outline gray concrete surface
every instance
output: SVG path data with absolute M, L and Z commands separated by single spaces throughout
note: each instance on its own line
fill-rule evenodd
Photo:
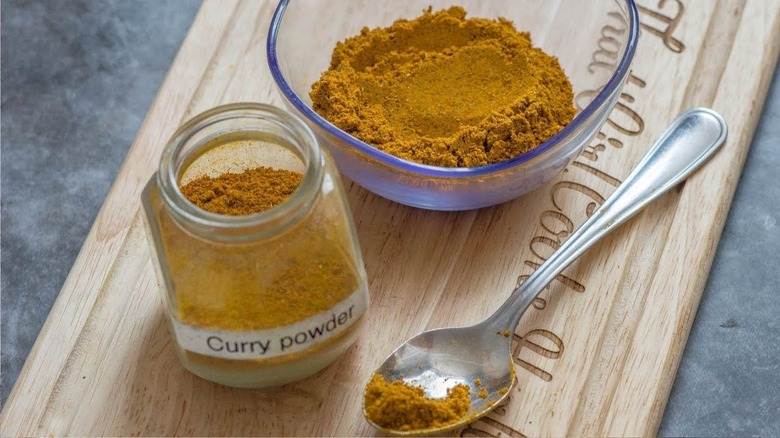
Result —
M 3 1 L 2 6 L 2 146 L 1 155 L 2 311 L 0 404 L 5 401 L 121 164 L 147 110 L 198 8 L 198 1 L 117 0 L 89 1 Z M 780 182 L 780 74 L 778 70 L 748 158 L 660 430 L 664 436 L 780 436 L 780 292 L 775 275 L 780 269 Z
M 1 177 L 1 305 L 2 310 L 0 400 L 5 401 L 110 187 L 199 6 L 197 1 L 120 0 L 58 1 L 3 1 L 1 7 L 2 78 Z

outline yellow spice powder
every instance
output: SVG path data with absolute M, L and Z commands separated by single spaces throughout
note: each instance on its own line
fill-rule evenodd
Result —
M 163 216 L 160 220 L 162 242 L 166 249 L 170 275 L 175 284 L 174 292 L 178 309 L 178 316 L 183 323 L 198 327 L 233 331 L 262 330 L 291 324 L 329 309 L 346 298 L 358 288 L 359 279 L 351 260 L 351 249 L 346 240 L 344 223 L 336 223 L 333 214 L 322 211 L 324 204 L 319 203 L 314 207 L 315 213 L 275 237 L 256 242 L 227 245 L 194 238 L 176 225 L 170 217 Z M 261 167 L 239 173 L 227 173 L 214 177 L 203 176 L 179 188 L 186 197 L 200 208 L 221 214 L 242 215 L 263 211 L 285 202 L 299 185 L 304 175 L 297 172 Z M 192 262 L 191 254 L 198 254 L 197 264 Z M 267 251 L 270 244 L 275 251 Z
M 382 375 L 374 374 L 367 386 L 364 398 L 364 406 L 367 417 L 377 425 L 384 428 L 400 431 L 412 431 L 443 427 L 457 422 L 469 412 L 471 405 L 469 395 L 469 386 L 460 383 L 449 390 L 445 399 L 433 399 L 426 397 L 422 388 L 416 387 L 399 380 L 387 382 Z
M 467 18 L 464 8 L 454 7 L 433 13 L 430 9 L 414 20 L 399 20 L 387 28 L 363 29 L 361 34 L 338 44 L 333 53 L 330 67 L 312 87 L 310 94 L 314 110 L 335 125 L 359 139 L 383 151 L 407 160 L 441 167 L 476 167 L 507 160 L 534 148 L 555 134 L 571 121 L 575 113 L 572 87 L 557 59 L 534 47 L 528 33 L 520 32 L 506 19 Z
M 204 176 L 193 180 L 180 188 L 183 195 L 189 200 L 201 208 L 214 213 L 234 216 L 238 216 L 261 212 L 277 206 L 287 200 L 298 187 L 303 177 L 303 173 L 261 166 L 238 173 L 225 173 L 216 177 Z

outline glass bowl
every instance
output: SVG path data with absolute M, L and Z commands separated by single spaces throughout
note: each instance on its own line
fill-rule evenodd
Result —
M 463 210 L 484 207 L 508 201 L 532 190 L 564 169 L 596 135 L 618 99 L 636 49 L 639 27 L 637 8 L 633 0 L 603 0 L 595 1 L 567 0 L 552 1 L 546 0 L 411 0 L 384 2 L 369 0 L 343 0 L 336 2 L 317 0 L 280 0 L 272 20 L 267 43 L 267 55 L 271 72 L 289 110 L 297 114 L 311 127 L 321 144 L 329 150 L 342 174 L 376 194 L 406 205 L 435 210 Z M 576 116 L 564 129 L 534 149 L 505 161 L 480 167 L 452 168 L 431 166 L 408 161 L 381 151 L 341 130 L 312 110 L 309 94 L 312 85 L 328 67 L 336 43 L 359 34 L 362 28 L 387 27 L 399 18 L 414 19 L 430 6 L 435 11 L 453 6 L 462 6 L 470 17 L 498 18 L 503 17 L 512 21 L 518 30 L 530 32 L 533 44 L 558 59 L 574 87 Z

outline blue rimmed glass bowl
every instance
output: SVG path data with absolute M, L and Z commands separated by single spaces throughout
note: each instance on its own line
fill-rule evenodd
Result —
M 535 188 L 565 168 L 595 136 L 615 105 L 627 76 L 637 43 L 639 27 L 637 8 L 633 0 L 602 0 L 596 1 L 564 0 L 553 1 L 545 0 L 410 0 L 387 2 L 368 0 L 280 0 L 270 26 L 267 51 L 270 69 L 288 108 L 302 118 L 312 129 L 322 145 L 330 151 L 341 173 L 380 196 L 411 206 L 437 210 L 464 210 L 494 205 L 517 197 Z M 449 168 L 430 166 L 404 160 L 381 151 L 341 130 L 312 110 L 309 94 L 312 85 L 328 67 L 336 43 L 358 34 L 363 27 L 386 27 L 399 18 L 413 19 L 430 5 L 434 11 L 456 5 L 464 7 L 469 17 L 506 18 L 513 21 L 518 30 L 530 32 L 534 45 L 557 58 L 574 86 L 577 115 L 563 130 L 536 148 L 509 160 L 481 167 Z

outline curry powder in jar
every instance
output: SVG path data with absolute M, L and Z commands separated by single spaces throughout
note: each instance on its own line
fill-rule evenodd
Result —
M 261 387 L 281 385 L 305 378 L 333 362 L 353 344 L 369 303 L 366 276 L 353 224 L 338 174 L 328 154 L 318 146 L 315 136 L 299 119 L 275 107 L 245 103 L 217 107 L 192 119 L 176 132 L 164 151 L 158 171 L 141 194 L 151 246 L 179 358 L 186 369 L 208 380 L 235 387 Z

